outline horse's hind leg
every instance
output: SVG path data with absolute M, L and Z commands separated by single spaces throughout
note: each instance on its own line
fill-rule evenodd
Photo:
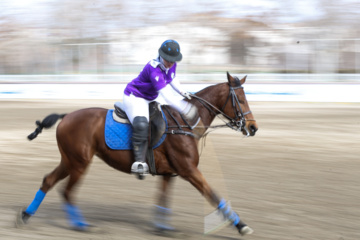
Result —
M 66 213 L 70 224 L 73 229 L 82 231 L 87 229 L 89 225 L 85 220 L 79 208 L 75 205 L 72 194 L 73 193 L 73 189 L 79 181 L 81 177 L 84 173 L 90 161 L 83 159 L 83 161 L 71 161 L 71 170 L 69 170 L 69 178 L 66 186 L 61 195 L 64 197 L 65 202 L 64 206 L 64 210 Z
M 69 174 L 64 165 L 62 164 L 64 163 L 60 163 L 60 165 L 56 168 L 49 174 L 45 176 L 43 180 L 42 185 L 39 189 L 46 193 L 54 187 L 57 182 L 63 179 L 69 175 Z
M 253 230 L 240 220 L 240 218 L 236 212 L 232 210 L 231 205 L 227 204 L 225 200 L 218 197 L 207 182 L 199 170 L 195 167 L 190 170 L 182 172 L 181 176 L 185 179 L 189 181 L 194 187 L 198 189 L 203 196 L 223 214 L 224 218 L 229 220 L 239 231 L 240 235 L 252 234 Z
M 31 216 L 34 215 L 37 210 L 45 197 L 47 192 L 60 180 L 64 179 L 67 175 L 68 177 L 68 172 L 66 171 L 64 166 L 60 163 L 61 164 L 57 167 L 50 173 L 44 177 L 42 184 L 40 188 L 37 192 L 35 196 L 35 197 L 31 203 L 25 210 L 21 210 L 19 213 L 16 222 L 16 226 L 20 226 L 26 223 Z

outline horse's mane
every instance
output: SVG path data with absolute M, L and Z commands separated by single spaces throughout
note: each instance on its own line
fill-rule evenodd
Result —
M 228 84 L 226 82 L 222 82 L 220 83 L 216 83 L 206 87 L 202 89 L 195 93 L 196 96 L 203 97 L 205 94 L 206 96 L 208 92 L 213 90 L 214 89 L 219 89 L 221 88 L 221 84 L 222 85 Z

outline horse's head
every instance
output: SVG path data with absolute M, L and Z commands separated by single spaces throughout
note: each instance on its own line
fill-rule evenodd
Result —
M 240 81 L 237 77 L 233 77 L 227 72 L 228 83 L 229 89 L 229 94 L 223 106 L 222 110 L 230 119 L 230 124 L 232 128 L 241 131 L 244 135 L 249 136 L 254 136 L 258 128 L 257 124 L 249 107 L 243 87 L 247 76 L 243 77 Z

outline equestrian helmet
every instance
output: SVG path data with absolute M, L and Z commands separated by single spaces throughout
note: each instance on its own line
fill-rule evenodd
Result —
M 164 59 L 169 62 L 174 62 L 181 61 L 182 59 L 182 55 L 180 51 L 180 46 L 178 42 L 174 40 L 166 40 L 166 41 L 162 43 L 161 47 L 159 49 L 159 55 Z

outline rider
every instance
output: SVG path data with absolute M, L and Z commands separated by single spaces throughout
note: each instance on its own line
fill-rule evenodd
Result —
M 178 80 L 175 80 L 177 63 L 182 60 L 182 56 L 178 42 L 174 40 L 167 40 L 160 45 L 158 57 L 149 61 L 137 77 L 128 83 L 124 91 L 123 102 L 123 107 L 132 125 L 133 132 L 132 141 L 135 160 L 131 168 L 132 173 L 138 174 L 139 177 L 149 173 L 149 169 L 145 159 L 148 143 L 149 111 L 149 102 L 156 101 L 161 97 L 166 104 L 170 105 L 187 117 L 191 118 L 193 114 L 197 111 L 195 106 L 184 100 L 183 97 L 190 99 L 190 94 L 182 90 Z

